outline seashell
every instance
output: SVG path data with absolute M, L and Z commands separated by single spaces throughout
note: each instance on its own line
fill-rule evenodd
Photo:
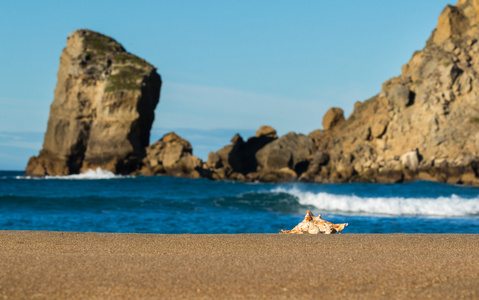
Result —
M 325 220 L 321 218 L 321 214 L 314 216 L 311 211 L 307 211 L 307 212 L 303 221 L 297 225 L 291 230 L 286 230 L 280 229 L 280 233 L 305 234 L 305 233 L 312 234 L 332 234 L 336 233 L 336 232 L 340 234 L 343 229 L 348 225 L 348 223 L 334 224 Z

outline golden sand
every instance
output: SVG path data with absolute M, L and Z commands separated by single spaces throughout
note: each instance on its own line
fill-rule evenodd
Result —
M 479 298 L 479 235 L 437 234 L 380 234 L 303 235 L 256 234 L 208 235 L 189 235 L 81 233 L 28 231 L 0 231 L 0 298 L 12 299 L 21 298 L 37 299 L 50 298 L 156 298 L 169 299 L 254 298 L 275 299 L 312 297 L 333 299 L 376 298 Z

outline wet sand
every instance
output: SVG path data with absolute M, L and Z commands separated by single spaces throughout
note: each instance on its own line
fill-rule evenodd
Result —
M 108 233 L 81 233 L 26 231 L 0 231 L 0 298 L 12 299 L 21 298 L 37 299 L 50 298 L 143 298 L 184 299 L 285 298 L 321 297 L 336 299 L 375 298 L 479 298 L 479 235 L 435 234 L 393 234 L 291 235 L 269 234 L 205 235 L 112 234 Z

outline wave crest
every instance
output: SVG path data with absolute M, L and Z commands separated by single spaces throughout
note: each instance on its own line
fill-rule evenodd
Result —
M 353 214 L 376 215 L 409 216 L 428 216 L 451 217 L 474 216 L 479 215 L 479 198 L 464 198 L 454 195 L 449 197 L 427 198 L 382 197 L 361 197 L 353 195 L 338 195 L 322 192 L 315 193 L 306 191 L 302 191 L 295 187 L 290 189 L 282 188 L 276 188 L 271 192 L 286 193 L 295 196 L 300 204 L 314 206 L 322 212 L 336 212 Z
M 115 175 L 115 174 L 109 171 L 103 170 L 100 168 L 95 169 L 97 170 L 90 169 L 83 173 L 79 174 L 75 174 L 63 176 L 47 176 L 43 177 L 17 176 L 16 179 L 51 179 L 72 180 L 91 180 L 108 179 L 127 178 L 132 176 Z

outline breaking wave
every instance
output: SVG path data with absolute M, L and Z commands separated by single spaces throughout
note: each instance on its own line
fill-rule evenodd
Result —
M 90 169 L 83 173 L 63 176 L 51 176 L 39 177 L 21 176 L 17 176 L 16 179 L 52 179 L 73 180 L 89 180 L 110 179 L 127 178 L 132 176 L 115 175 L 115 174 L 109 171 L 103 170 L 98 168 L 95 170 Z
M 339 195 L 323 192 L 317 192 L 302 191 L 297 188 L 286 188 L 280 187 L 271 191 L 278 193 L 285 193 L 296 197 L 299 204 L 304 205 L 312 206 L 316 208 L 321 212 L 371 215 L 412 216 L 450 217 L 479 216 L 479 198 L 463 198 L 453 194 L 449 197 L 427 198 L 381 197 L 361 197 L 354 195 Z

